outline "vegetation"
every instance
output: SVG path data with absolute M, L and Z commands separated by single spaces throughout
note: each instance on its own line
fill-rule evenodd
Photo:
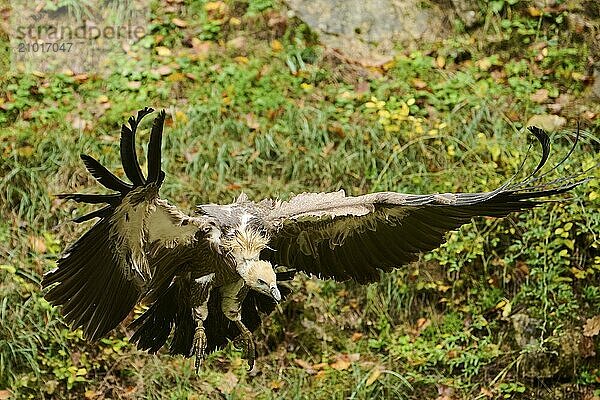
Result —
M 600 168 L 592 168 L 598 163 L 600 108 L 591 95 L 591 63 L 599 61 L 584 40 L 587 30 L 571 29 L 566 16 L 586 11 L 578 1 L 543 10 L 524 0 L 494 1 L 482 6 L 482 24 L 468 29 L 457 23 L 453 36 L 418 51 L 400 50 L 394 59 L 377 67 L 346 63 L 317 42 L 316 36 L 299 20 L 287 17 L 282 3 L 271 0 L 232 0 L 213 2 L 184 0 L 152 3 L 150 33 L 140 42 L 152 55 L 147 62 L 125 57 L 114 60 L 113 72 L 108 78 L 91 74 L 12 74 L 0 87 L 0 399 L 11 398 L 229 398 L 312 398 L 563 399 L 600 399 L 598 317 L 600 306 Z M 547 178 L 587 171 L 592 180 L 574 191 L 572 199 L 502 220 L 480 219 L 452 234 L 444 247 L 368 286 L 296 277 L 292 298 L 282 304 L 257 335 L 259 356 L 255 370 L 249 373 L 234 346 L 210 356 L 196 377 L 191 359 L 141 353 L 129 343 L 126 323 L 98 343 L 89 343 L 62 323 L 59 313 L 45 301 L 39 286 L 41 274 L 53 268 L 60 252 L 88 227 L 66 222 L 85 210 L 52 197 L 55 193 L 97 190 L 77 156 L 83 152 L 96 156 L 105 165 L 118 170 L 118 129 L 128 116 L 145 105 L 168 109 L 169 121 L 164 146 L 166 179 L 162 194 L 184 210 L 205 202 L 229 202 L 243 190 L 250 198 L 283 197 L 300 192 L 344 189 L 353 195 L 382 190 L 413 192 L 482 191 L 497 187 L 517 171 L 527 149 L 526 123 L 534 115 L 544 123 L 550 113 L 566 118 L 566 126 L 553 134 L 553 163 L 560 161 L 572 146 L 574 126 L 581 122 L 581 140 L 570 159 Z M 539 160 L 529 156 L 524 170 L 531 170 Z M 147 140 L 148 130 L 141 131 L 140 143 Z

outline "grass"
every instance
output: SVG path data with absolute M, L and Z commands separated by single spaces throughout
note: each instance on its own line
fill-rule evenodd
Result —
M 450 235 L 446 245 L 368 286 L 300 278 L 293 282 L 294 295 L 272 315 L 257 335 L 260 356 L 254 373 L 247 373 L 239 351 L 233 348 L 211 355 L 197 378 L 191 361 L 166 355 L 145 355 L 129 344 L 126 325 L 98 343 L 87 343 L 62 323 L 58 312 L 45 301 L 39 287 L 40 275 L 54 267 L 59 252 L 87 228 L 65 222 L 84 211 L 51 195 L 63 192 L 97 190 L 78 158 L 79 153 L 89 153 L 123 177 L 118 160 L 118 128 L 126 118 L 144 105 L 168 109 L 169 120 L 163 149 L 166 178 L 161 194 L 186 211 L 196 204 L 231 201 L 243 190 L 250 198 L 287 197 L 292 193 L 345 189 L 350 195 L 390 189 L 413 193 L 490 190 L 514 174 L 525 154 L 528 140 L 522 130 L 531 116 L 547 113 L 547 107 L 531 99 L 540 88 L 549 91 L 546 103 L 555 104 L 561 94 L 571 98 L 558 114 L 568 119 L 565 128 L 553 134 L 553 162 L 559 162 L 574 138 L 567 130 L 582 121 L 582 143 L 555 176 L 592 167 L 597 162 L 599 118 L 584 117 L 600 111 L 590 95 L 587 58 L 595 56 L 566 29 L 565 11 L 551 11 L 533 18 L 525 3 L 494 2 L 497 11 L 483 7 L 484 23 L 416 52 L 403 52 L 378 70 L 342 64 L 318 44 L 310 30 L 297 19 L 288 20 L 283 29 L 268 26 L 269 18 L 283 12 L 280 2 L 228 0 L 220 12 L 207 11 L 205 2 L 182 2 L 173 9 L 154 3 L 150 35 L 143 39 L 154 56 L 137 64 L 126 58 L 116 59 L 114 73 L 107 77 L 60 74 L 32 75 L 18 74 L 5 79 L 0 90 L 0 140 L 2 144 L 0 170 L 0 393 L 7 389 L 16 398 L 358 398 L 557 398 L 557 392 L 589 399 L 599 395 L 598 338 L 581 336 L 582 325 L 600 309 L 599 214 L 600 177 L 598 167 L 587 173 L 594 179 L 575 191 L 572 200 L 501 220 L 479 220 Z M 209 51 L 199 57 L 189 45 L 190 38 L 199 38 Z M 155 69 L 168 63 L 172 72 L 162 77 Z M 183 18 L 188 25 L 181 29 L 171 23 L 174 17 Z M 140 133 L 140 143 L 148 141 L 148 125 Z M 154 51 L 159 45 L 172 50 L 166 56 Z M 538 160 L 531 158 L 525 168 L 533 168 Z M 243 47 L 230 40 L 243 36 Z M 548 51 L 539 59 L 542 43 Z

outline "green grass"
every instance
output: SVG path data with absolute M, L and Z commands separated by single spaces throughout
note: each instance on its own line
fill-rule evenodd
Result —
M 230 202 L 243 190 L 250 198 L 289 197 L 292 192 L 344 190 L 353 195 L 388 189 L 414 193 L 491 190 L 516 172 L 529 144 L 523 128 L 531 116 L 547 112 L 529 97 L 539 89 L 548 89 L 550 104 L 562 93 L 572 97 L 560 114 L 568 119 L 564 130 L 553 133 L 552 165 L 568 153 L 577 119 L 583 123 L 581 142 L 568 162 L 550 177 L 579 172 L 597 163 L 600 120 L 581 117 L 582 110 L 600 113 L 586 80 L 588 57 L 596 56 L 567 30 L 564 11 L 533 18 L 521 2 L 493 2 L 498 11 L 483 8 L 484 24 L 416 52 L 401 52 L 392 62 L 376 71 L 332 62 L 305 25 L 292 18 L 282 32 L 267 25 L 272 12 L 283 12 L 279 1 L 228 1 L 222 16 L 205 12 L 204 2 L 183 2 L 176 11 L 153 5 L 151 34 L 142 40 L 145 45 L 170 47 L 171 54 L 136 63 L 123 57 L 110 76 L 20 75 L 5 78 L 0 90 L 0 216 L 0 392 L 7 389 L 17 398 L 248 398 L 407 398 L 432 398 L 453 392 L 452 398 L 557 398 L 555 393 L 570 390 L 582 398 L 599 393 L 598 338 L 582 338 L 581 327 L 600 310 L 599 168 L 587 172 L 593 179 L 573 192 L 573 199 L 502 220 L 478 220 L 449 235 L 448 244 L 368 286 L 297 277 L 292 298 L 280 306 L 256 335 L 260 355 L 255 373 L 248 373 L 240 352 L 233 348 L 211 355 L 197 378 L 191 361 L 163 354 L 147 355 L 129 345 L 126 325 L 98 343 L 85 343 L 79 331 L 72 332 L 44 299 L 38 283 L 42 274 L 54 267 L 58 253 L 87 228 L 68 223 L 69 219 L 86 211 L 52 197 L 55 193 L 98 190 L 77 156 L 88 152 L 122 177 L 118 159 L 118 129 L 128 116 L 145 105 L 168 109 L 169 119 L 163 146 L 165 178 L 162 195 L 186 211 L 203 202 Z M 188 44 L 190 37 L 203 39 L 211 46 L 207 54 L 196 58 Z M 173 66 L 172 74 L 162 77 L 154 71 L 164 63 Z M 227 43 L 241 34 L 246 38 L 242 49 Z M 545 42 L 548 53 L 540 60 L 536 45 Z M 170 20 L 182 17 L 189 25 L 178 29 Z M 140 144 L 148 141 L 148 125 L 139 134 Z M 530 156 L 525 168 L 532 169 L 538 160 Z M 238 18 L 238 28 L 225 21 Z

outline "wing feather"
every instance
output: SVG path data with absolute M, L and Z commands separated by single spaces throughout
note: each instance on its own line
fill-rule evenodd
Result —
M 45 297 L 53 304 L 62 306 L 62 313 L 66 321 L 75 327 L 82 327 L 86 337 L 96 340 L 118 325 L 131 311 L 137 302 L 160 286 L 170 283 L 178 273 L 186 273 L 182 266 L 194 257 L 198 258 L 211 251 L 205 240 L 206 231 L 212 222 L 206 216 L 190 217 L 158 196 L 158 191 L 165 174 L 160 169 L 160 139 L 165 116 L 163 111 L 153 124 L 149 149 L 149 175 L 153 178 L 146 183 L 135 154 L 135 132 L 142 118 L 154 110 L 146 108 L 138 112 L 137 118 L 131 117 L 129 121 L 130 128 L 124 128 L 121 143 L 122 165 L 134 185 L 126 184 L 90 156 L 81 156 L 87 168 L 102 185 L 119 193 L 112 194 L 63 194 L 58 197 L 88 204 L 108 203 L 105 207 L 73 220 L 78 223 L 95 218 L 101 218 L 71 246 L 57 262 L 57 268 L 47 273 L 41 285 L 48 290 Z
M 387 192 L 374 193 L 356 197 L 348 196 L 342 191 L 330 193 L 303 193 L 285 202 L 266 203 L 266 221 L 272 228 L 271 244 L 262 254 L 265 259 L 319 276 L 341 280 L 353 279 L 364 283 L 378 278 L 380 270 L 387 271 L 417 259 L 419 254 L 435 249 L 444 242 L 446 233 L 470 222 L 476 216 L 503 217 L 513 212 L 532 208 L 545 202 L 539 198 L 565 193 L 585 181 L 576 181 L 572 176 L 533 186 L 529 184 L 549 158 L 549 139 L 545 132 L 533 127 L 532 132 L 541 144 L 543 156 L 534 171 L 523 181 L 513 185 L 514 176 L 508 182 L 491 192 L 475 193 L 455 193 L 416 195 Z

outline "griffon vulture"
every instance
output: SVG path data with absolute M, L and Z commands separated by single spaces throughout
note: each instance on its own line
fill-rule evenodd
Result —
M 135 135 L 141 120 L 154 110 L 146 107 L 121 128 L 120 153 L 124 171 L 131 183 L 124 182 L 89 155 L 80 155 L 86 167 L 100 184 L 114 192 L 110 194 L 60 194 L 60 198 L 91 204 L 106 204 L 102 208 L 73 220 L 78 223 L 97 218 L 95 224 L 64 252 L 55 269 L 45 274 L 42 285 L 48 290 L 45 296 L 53 305 L 61 305 L 64 319 L 74 327 L 81 327 L 86 337 L 92 340 L 99 339 L 123 321 L 138 303 L 144 302 L 149 308 L 131 324 L 135 332 L 131 340 L 141 348 L 155 353 L 170 339 L 170 353 L 196 357 L 196 369 L 206 353 L 222 348 L 232 339 L 242 339 L 250 368 L 254 365 L 255 351 L 252 333 L 261 323 L 261 314 L 269 314 L 290 290 L 279 282 L 292 279 L 295 271 L 342 281 L 351 279 L 363 283 L 378 280 L 381 271 L 386 272 L 415 260 L 419 254 L 436 248 L 444 242 L 446 232 L 457 229 L 477 216 L 503 217 L 512 212 L 529 209 L 543 202 L 540 198 L 564 193 L 582 182 L 563 179 L 542 184 L 534 177 L 549 157 L 549 139 L 545 132 L 535 127 L 529 128 L 542 145 L 542 159 L 533 173 L 521 183 L 509 182 L 490 192 L 415 195 L 390 192 L 381 192 L 352 197 L 341 191 L 329 193 L 303 193 L 284 201 L 268 199 L 255 202 L 242 195 L 229 205 L 204 204 L 188 215 L 158 196 L 165 175 L 161 168 L 161 142 L 166 112 L 160 111 L 151 128 L 147 158 L 147 177 L 142 172 L 135 152 Z M 275 273 L 274 266 L 287 266 L 288 271 Z

